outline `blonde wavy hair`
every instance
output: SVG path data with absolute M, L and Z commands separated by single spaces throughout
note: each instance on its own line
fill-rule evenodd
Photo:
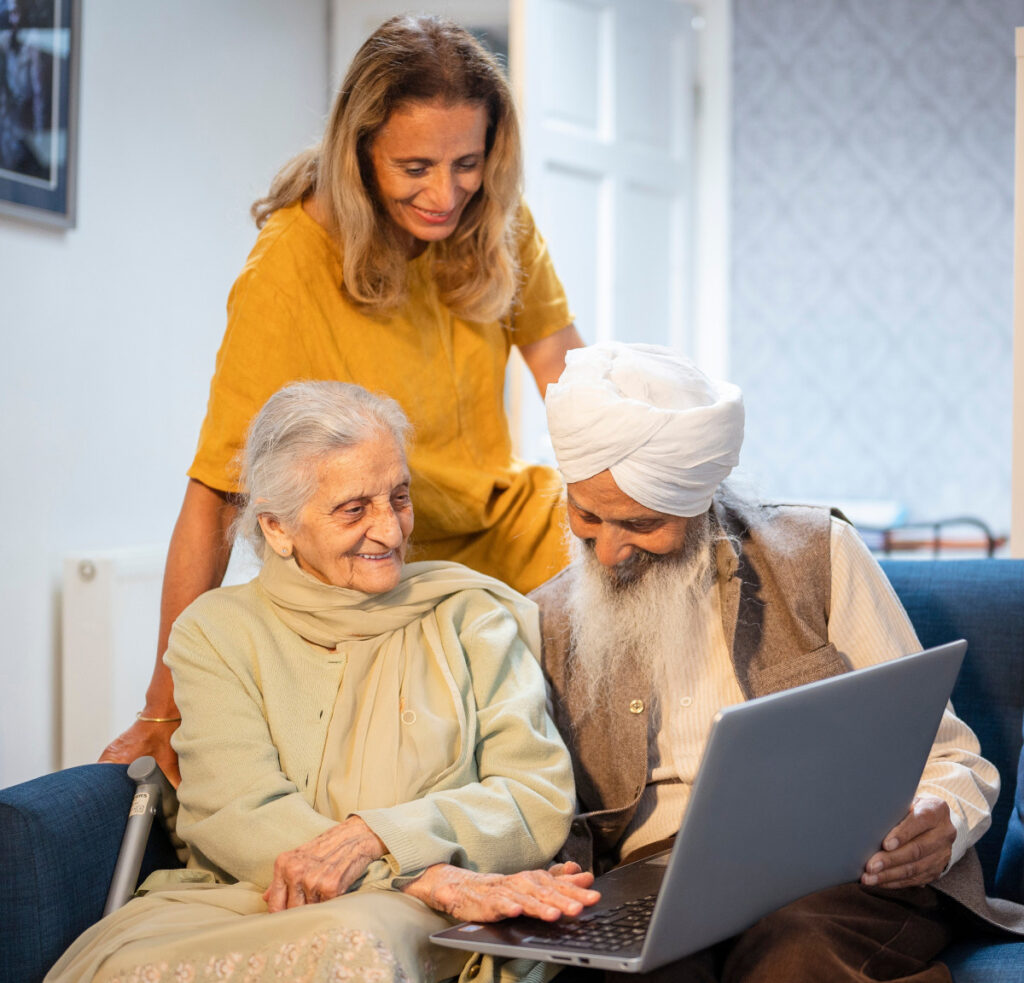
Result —
M 441 101 L 444 105 L 479 104 L 487 108 L 486 156 L 482 186 L 466 206 L 452 235 L 431 245 L 433 274 L 444 304 L 458 316 L 481 323 L 507 316 L 518 288 L 517 218 L 522 181 L 522 165 L 519 126 L 510 88 L 496 59 L 472 35 L 453 22 L 433 16 L 397 16 L 386 21 L 359 49 L 336 96 L 322 142 L 293 158 L 275 177 L 266 196 L 254 202 L 251 212 L 260 228 L 274 211 L 319 192 L 327 209 L 331 232 L 340 245 L 343 261 L 343 292 L 356 307 L 369 315 L 384 316 L 402 304 L 407 290 L 407 255 L 378 197 L 370 150 L 374 137 L 396 109 L 411 102 Z

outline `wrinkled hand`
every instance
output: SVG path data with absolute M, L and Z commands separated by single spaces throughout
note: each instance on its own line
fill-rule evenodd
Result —
M 365 871 L 370 863 L 383 857 L 387 852 L 386 846 L 359 816 L 353 816 L 297 848 L 280 854 L 275 861 L 273 879 L 263 896 L 270 912 L 326 901 L 343 894 Z
M 600 899 L 599 891 L 588 890 L 594 879 L 593 873 L 585 872 L 575 863 L 553 865 L 549 870 L 531 870 L 509 875 L 477 873 L 445 864 L 438 864 L 427 868 L 421 876 L 403 888 L 405 892 L 422 901 L 430 907 L 460 920 L 487 922 L 526 915 L 553 922 L 563 915 L 574 916 Z
M 946 868 L 950 860 L 956 833 L 950 815 L 948 804 L 937 796 L 925 795 L 915 798 L 907 815 L 888 835 L 883 843 L 883 849 L 868 860 L 860 882 L 864 885 L 897 888 L 926 885 L 938 878 Z
M 131 727 L 112 741 L 99 758 L 99 762 L 130 763 L 140 756 L 149 755 L 153 757 L 172 785 L 176 788 L 181 780 L 177 756 L 170 744 L 170 738 L 179 725 L 179 722 L 157 723 L 136 721 Z

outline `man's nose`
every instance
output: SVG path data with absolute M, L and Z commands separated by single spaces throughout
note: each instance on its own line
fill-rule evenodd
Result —
M 594 544 L 595 554 L 603 567 L 610 568 L 629 558 L 633 552 L 633 547 L 624 532 L 604 525 L 596 535 Z

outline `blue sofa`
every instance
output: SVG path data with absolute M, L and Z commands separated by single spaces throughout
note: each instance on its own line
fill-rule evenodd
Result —
M 6 983 L 37 982 L 75 936 L 100 917 L 134 789 L 123 766 L 96 764 L 54 773 L 0 792 L 0 979 Z M 935 561 L 896 560 L 883 563 L 925 646 L 964 636 L 969 642 L 968 654 L 953 697 L 956 709 L 978 733 L 985 755 L 996 763 L 1004 779 L 992 828 L 978 845 L 990 893 L 1024 903 L 1024 771 L 1018 776 L 1024 714 L 1024 561 L 999 560 Z M 978 930 L 971 938 L 957 943 L 944 954 L 957 983 L 1018 983 L 1024 979 L 1024 943 Z M 178 862 L 163 830 L 154 826 L 140 876 Z

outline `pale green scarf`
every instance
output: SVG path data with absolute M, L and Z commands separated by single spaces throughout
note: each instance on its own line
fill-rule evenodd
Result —
M 502 582 L 457 563 L 442 561 L 414 562 L 405 565 L 398 585 L 391 591 L 380 594 L 369 594 L 323 583 L 300 569 L 294 557 L 284 558 L 267 549 L 258 580 L 281 620 L 304 639 L 333 650 L 342 642 L 376 637 L 400 630 L 420 619 L 448 597 L 464 590 L 480 589 L 488 591 L 516 618 L 521 636 L 536 656 L 541 651 L 536 605 Z
M 359 810 L 382 808 L 413 800 L 456 779 L 475 782 L 475 707 L 466 700 L 471 684 L 467 659 L 501 657 L 508 637 L 492 653 L 476 646 L 473 653 L 464 652 L 458 626 L 449 620 L 455 612 L 438 610 L 445 600 L 464 591 L 485 591 L 514 617 L 519 637 L 535 656 L 541 651 L 536 605 L 499 581 L 452 562 L 415 562 L 404 567 L 399 585 L 385 594 L 370 594 L 325 584 L 301 570 L 293 558 L 285 559 L 268 552 L 258 582 L 280 619 L 303 639 L 332 651 L 344 649 L 348 667 L 332 716 L 325 757 L 317 784 L 316 808 L 339 818 Z M 476 645 L 487 642 L 475 631 Z

